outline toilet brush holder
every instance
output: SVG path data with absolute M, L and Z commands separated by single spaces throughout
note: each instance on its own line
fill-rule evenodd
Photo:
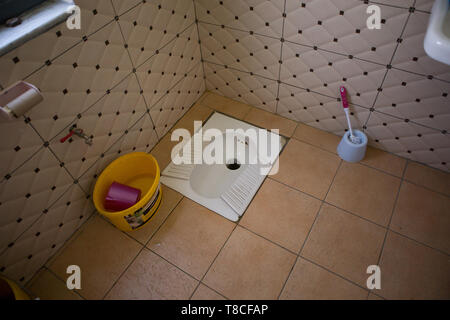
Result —
M 358 144 L 353 143 L 350 139 L 350 131 L 346 132 L 338 146 L 337 151 L 340 157 L 347 162 L 351 162 L 355 163 L 360 161 L 364 159 L 366 152 L 367 148 L 368 140 L 367 136 L 361 131 L 357 130 L 353 130 L 353 134 L 359 138 L 361 142 Z

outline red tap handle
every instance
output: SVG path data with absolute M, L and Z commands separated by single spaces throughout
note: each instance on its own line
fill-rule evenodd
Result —
M 73 136 L 74 132 L 75 131 L 71 130 L 68 135 L 67 135 L 59 140 L 61 141 L 59 142 L 63 143 L 71 137 Z

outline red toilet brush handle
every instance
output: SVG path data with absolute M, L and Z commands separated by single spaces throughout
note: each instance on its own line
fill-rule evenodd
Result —
M 347 97 L 347 92 L 345 87 L 340 87 L 340 90 L 341 98 L 344 109 L 348 109 L 349 107 L 349 105 Z

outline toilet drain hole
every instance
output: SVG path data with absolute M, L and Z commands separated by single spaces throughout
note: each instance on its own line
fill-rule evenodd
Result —
M 233 171 L 238 169 L 242 166 L 241 165 L 238 161 L 237 159 L 234 159 L 232 160 L 228 162 L 227 162 L 226 166 L 229 170 L 233 170 Z

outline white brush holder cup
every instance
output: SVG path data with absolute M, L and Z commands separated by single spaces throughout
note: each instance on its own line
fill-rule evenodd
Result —
M 353 143 L 350 139 L 350 131 L 346 132 L 338 146 L 337 151 L 340 157 L 347 162 L 351 162 L 355 163 L 360 161 L 364 159 L 366 152 L 367 148 L 368 140 L 367 136 L 361 131 L 357 130 L 353 130 L 353 134 L 360 139 L 361 143 L 357 144 Z

